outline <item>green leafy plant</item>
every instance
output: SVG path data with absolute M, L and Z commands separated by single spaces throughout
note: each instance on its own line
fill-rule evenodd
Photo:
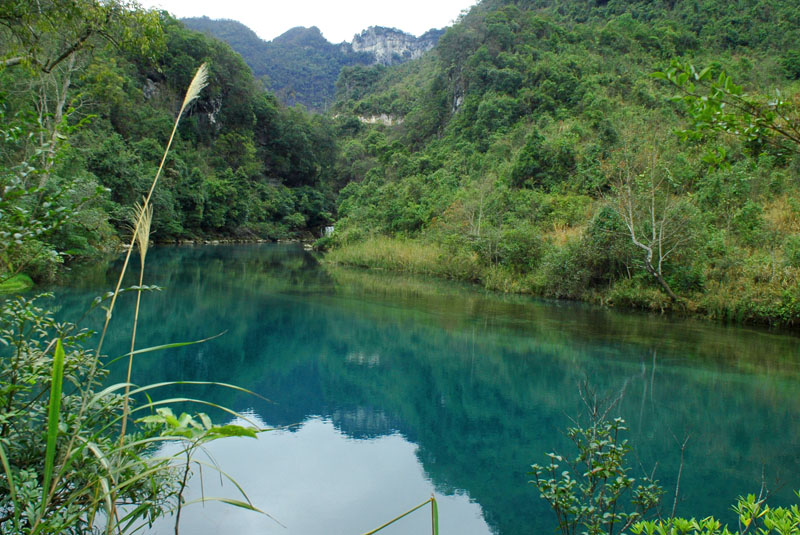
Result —
M 577 455 L 571 458 L 555 453 L 548 453 L 550 463 L 545 466 L 534 464 L 530 473 L 541 497 L 549 503 L 557 517 L 559 532 L 563 535 L 587 534 L 592 535 L 621 533 L 642 519 L 646 513 L 657 506 L 663 492 L 652 476 L 632 477 L 625 459 L 631 448 L 621 435 L 626 429 L 624 420 L 620 418 L 607 419 L 609 408 L 602 409 L 594 395 L 588 404 L 590 423 L 586 426 L 576 425 L 567 429 L 567 435 L 577 449 Z
M 782 507 L 772 508 L 766 504 L 766 499 L 751 494 L 745 497 L 740 497 L 732 508 L 738 518 L 738 529 L 733 531 L 712 516 L 701 519 L 672 518 L 668 520 L 646 521 L 639 522 L 631 527 L 631 534 L 640 535 L 743 535 L 747 532 L 762 535 L 800 535 L 800 507 L 796 504 L 789 507 Z M 800 491 L 795 492 L 800 499 Z
M 0 316 L 0 405 L 0 457 L 3 469 L 0 479 L 0 532 L 27 533 L 94 533 L 100 523 L 109 534 L 135 531 L 168 513 L 176 513 L 175 531 L 177 535 L 184 494 L 196 450 L 212 439 L 234 436 L 255 436 L 258 426 L 214 426 L 206 415 L 175 417 L 165 404 L 190 402 L 214 404 L 185 397 L 153 401 L 150 394 L 172 382 L 133 388 L 129 378 L 134 355 L 187 344 L 183 343 L 135 350 L 135 340 L 141 291 L 152 289 L 142 285 L 152 209 L 150 202 L 181 116 L 205 85 L 206 65 L 201 66 L 194 78 L 174 124 L 172 135 L 144 202 L 137 210 L 130 244 L 115 290 L 93 306 L 108 302 L 103 330 L 96 352 L 82 348 L 91 334 L 75 325 L 55 322 L 50 312 L 21 297 L 4 303 Z M 139 246 L 141 264 L 138 285 L 130 290 L 138 292 L 130 352 L 120 358 L 129 358 L 127 382 L 101 388 L 107 373 L 101 354 L 103 343 L 117 298 L 123 291 L 121 284 L 136 240 Z M 178 439 L 185 445 L 177 454 L 162 456 L 152 455 L 156 447 Z M 126 427 L 129 415 L 143 411 L 156 412 L 139 420 L 140 427 L 130 433 Z M 242 492 L 245 500 L 219 499 L 231 504 L 258 511 Z M 135 395 L 146 397 L 147 402 L 135 407 L 133 401 Z
M 738 136 L 759 151 L 769 144 L 780 150 L 790 150 L 796 152 L 800 149 L 800 109 L 796 98 L 787 98 L 778 89 L 772 96 L 748 95 L 741 85 L 737 85 L 729 75 L 723 71 L 714 79 L 711 66 L 699 70 L 692 64 L 673 60 L 668 70 L 651 73 L 652 77 L 670 82 L 683 92 L 673 99 L 684 103 L 687 114 L 693 123 L 693 128 L 678 132 L 682 138 L 699 139 L 706 131 L 720 131 Z

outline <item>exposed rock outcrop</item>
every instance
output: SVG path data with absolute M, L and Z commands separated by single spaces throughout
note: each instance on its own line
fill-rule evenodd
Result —
M 417 37 L 397 29 L 373 26 L 354 36 L 351 46 L 354 52 L 364 52 L 373 55 L 376 63 L 387 65 L 397 64 L 417 58 L 435 46 L 444 30 L 430 30 L 421 36 Z

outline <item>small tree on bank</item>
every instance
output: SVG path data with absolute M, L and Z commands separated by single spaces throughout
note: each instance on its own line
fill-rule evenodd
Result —
M 627 237 L 642 253 L 640 259 L 647 273 L 653 277 L 673 301 L 679 301 L 679 297 L 674 292 L 665 277 L 665 266 L 668 260 L 673 258 L 694 238 L 691 230 L 694 211 L 690 203 L 676 194 L 670 171 L 660 164 L 657 152 L 653 147 L 636 159 L 626 158 L 619 165 L 616 178 L 612 183 L 612 195 L 608 202 L 623 222 Z

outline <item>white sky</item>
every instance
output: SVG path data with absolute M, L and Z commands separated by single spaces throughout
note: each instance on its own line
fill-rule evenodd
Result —
M 475 4 L 477 0 L 251 0 L 139 0 L 144 7 L 157 7 L 166 10 L 179 18 L 207 16 L 213 19 L 229 19 L 238 20 L 253 30 L 263 39 L 268 41 L 296 26 L 317 26 L 327 40 L 333 43 L 352 40 L 352 36 L 371 26 L 394 27 L 417 36 L 432 28 L 440 28 L 451 25 L 461 12 Z

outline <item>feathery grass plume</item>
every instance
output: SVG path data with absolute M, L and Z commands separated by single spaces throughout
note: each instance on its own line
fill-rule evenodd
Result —
M 96 352 L 96 356 L 86 377 L 87 381 L 91 384 L 97 373 L 99 359 L 112 315 L 139 231 L 149 207 L 151 198 L 163 169 L 182 115 L 191 103 L 198 97 L 200 92 L 207 85 L 208 71 L 207 64 L 203 63 L 197 71 L 189 87 L 179 112 L 174 122 L 173 128 L 158 168 L 137 218 L 133 227 L 134 231 L 127 249 L 123 264 L 109 305 L 106 311 L 106 316 Z M 57 470 L 53 470 L 53 480 L 49 490 L 45 489 L 47 495 L 43 497 L 43 508 L 54 499 L 60 477 L 82 448 L 75 449 L 75 444 L 78 435 L 76 432 L 70 439 L 65 448 Z M 88 409 L 88 394 L 91 389 L 87 388 L 83 393 L 76 421 L 81 421 Z M 33 524 L 33 531 L 37 531 L 42 518 L 38 517 Z
M 149 244 L 154 205 L 150 204 L 146 206 L 136 203 L 133 210 L 132 220 L 142 222 L 137 226 L 131 228 L 139 251 L 140 261 L 139 281 L 131 338 L 130 352 L 126 378 L 126 384 L 123 401 L 123 410 L 120 437 L 120 444 L 123 443 L 126 431 L 129 408 L 129 401 L 132 367 L 141 298 L 141 288 L 143 284 L 143 276 Z
M 203 63 L 198 69 L 193 78 L 174 123 L 173 128 L 159 166 L 149 190 L 144 200 L 142 212 L 139 216 L 133 229 L 136 229 L 141 225 L 144 214 L 150 202 L 154 190 L 162 172 L 182 115 L 188 107 L 199 95 L 201 90 L 207 85 L 208 73 L 207 63 Z M 129 245 L 117 283 L 109 306 L 107 310 L 105 321 L 96 353 L 100 354 L 104 340 L 122 282 L 125 275 L 137 234 L 135 230 Z
M 198 97 L 203 88 L 207 86 L 208 72 L 207 64 L 203 63 L 196 73 L 187 91 L 182 105 L 180 111 L 179 116 L 183 113 L 188 106 Z
M 131 227 L 131 230 L 134 235 L 139 252 L 141 265 L 145 264 L 146 255 L 148 251 L 153 213 L 153 207 L 151 203 L 146 208 L 138 203 L 134 204 L 132 219 L 135 225 L 136 221 L 141 220 L 142 224 L 137 227 Z

